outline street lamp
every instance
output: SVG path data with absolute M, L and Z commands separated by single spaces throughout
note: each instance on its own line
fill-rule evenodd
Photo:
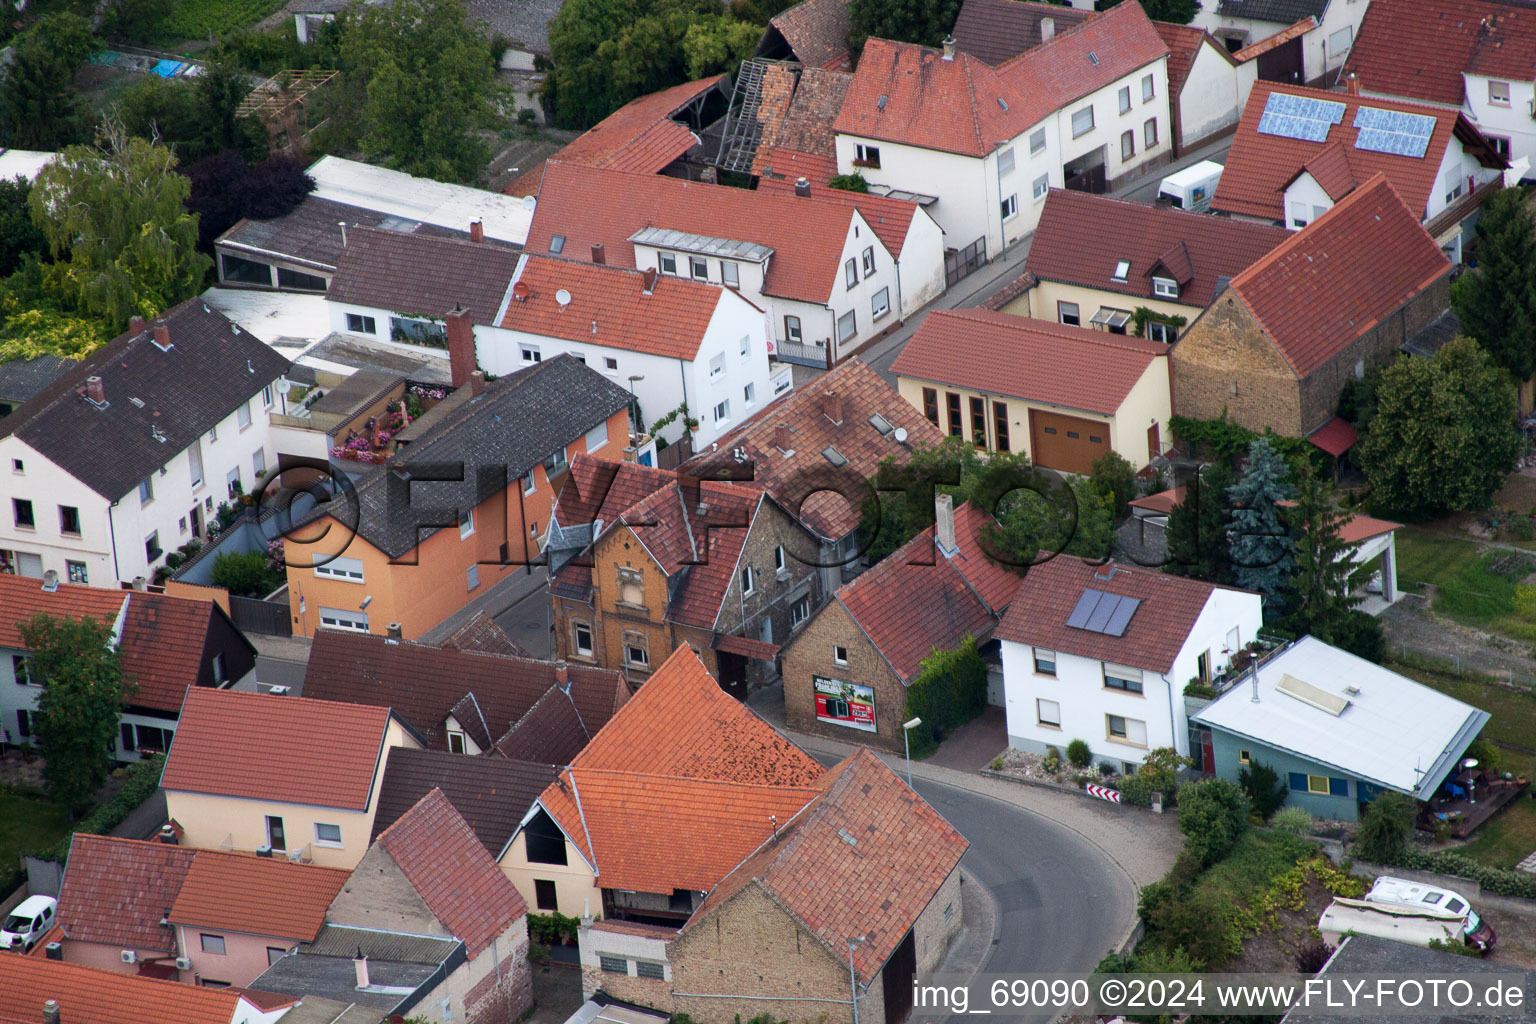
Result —
M 858 1024 L 857 987 L 853 958 L 854 947 L 863 943 L 868 936 L 864 937 L 851 937 L 847 939 L 849 954 L 850 984 L 850 991 L 853 1014 L 853 1024 Z
M 634 390 L 634 384 L 645 379 L 644 374 L 636 374 L 628 376 L 628 383 L 631 396 L 631 416 L 634 422 L 636 434 L 643 433 L 643 426 L 640 420 L 637 400 Z
M 911 768 L 910 747 L 910 730 L 921 725 L 923 720 L 919 717 L 915 717 L 903 724 L 903 731 L 907 765 L 907 780 L 910 788 L 912 785 Z

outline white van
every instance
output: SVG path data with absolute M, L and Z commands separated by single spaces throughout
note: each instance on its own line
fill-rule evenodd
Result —
M 1163 179 L 1159 188 L 1159 198 L 1168 200 L 1176 208 L 1197 212 L 1208 212 L 1212 196 L 1216 190 L 1223 168 L 1221 164 L 1209 160 L 1198 162 Z
M 1496 938 L 1493 928 L 1473 911 L 1466 899 L 1454 891 L 1438 886 L 1390 876 L 1380 876 L 1363 898 L 1366 902 L 1420 911 L 1433 911 L 1454 916 L 1464 921 L 1465 943 L 1485 952 L 1494 945 Z
M 54 897 L 43 895 L 33 895 L 21 902 L 6 918 L 0 928 L 0 949 L 29 951 L 54 923 L 57 901 Z

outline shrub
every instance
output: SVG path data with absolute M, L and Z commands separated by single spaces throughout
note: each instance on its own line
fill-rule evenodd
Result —
M 1313 820 L 1310 814 L 1302 808 L 1297 806 L 1282 807 L 1272 815 L 1269 821 L 1270 826 L 1283 833 L 1300 837 L 1305 837 L 1311 833 L 1313 825 Z
M 1189 763 L 1189 759 L 1182 757 L 1172 748 L 1157 748 L 1149 752 L 1136 773 L 1125 778 L 1120 786 L 1124 802 L 1139 806 L 1150 806 L 1152 792 L 1163 792 L 1165 805 L 1173 802 L 1178 783 L 1178 769 Z
M 1280 781 L 1278 774 L 1270 767 L 1255 761 L 1240 771 L 1239 783 L 1249 800 L 1252 807 L 1266 821 L 1284 804 L 1289 788 Z
M 830 188 L 858 193 L 868 193 L 868 185 L 862 174 L 856 173 L 845 175 L 840 174 L 832 177 L 828 183 Z
M 1247 795 L 1235 784 L 1226 779 L 1210 778 L 1184 785 L 1178 792 L 1178 824 L 1187 839 L 1186 849 L 1205 867 L 1213 864 L 1225 857 L 1245 830 L 1250 807 Z M 1186 944 L 1193 955 L 1199 955 L 1194 946 Z
M 1378 863 L 1393 863 L 1403 854 L 1407 846 L 1417 808 L 1415 801 L 1406 795 L 1388 791 L 1380 794 L 1367 806 L 1352 852 L 1358 858 Z
M 1091 488 L 1103 499 L 1108 499 L 1112 504 L 1112 516 L 1118 520 L 1129 514 L 1129 501 L 1136 497 L 1137 482 L 1134 468 L 1123 456 L 1111 450 L 1105 453 L 1092 463 L 1090 481 Z
M 74 833 L 107 835 L 125 820 L 129 814 L 152 796 L 158 788 L 164 761 L 163 755 L 152 755 L 126 768 L 127 780 L 116 796 L 80 821 L 73 831 L 54 847 L 34 852 L 32 856 L 62 864 L 66 861 Z
M 1159 904 L 1149 926 L 1165 948 L 1182 947 L 1192 961 L 1207 966 L 1221 962 L 1229 955 L 1235 930 L 1234 905 L 1229 897 L 1204 888 L 1192 890 L 1180 897 L 1166 900 Z
M 1149 883 L 1141 888 L 1138 899 L 1138 914 L 1143 921 L 1150 921 L 1164 904 L 1178 896 L 1178 887 L 1166 879 Z
M 1298 949 L 1295 960 L 1298 971 L 1307 974 L 1315 974 L 1320 971 L 1334 951 L 1334 947 L 1330 946 L 1319 938 L 1307 942 Z
M 1087 742 L 1081 739 L 1074 739 L 1068 743 L 1066 751 L 1067 760 L 1074 766 L 1080 769 L 1085 768 L 1089 765 L 1092 759 L 1091 751 Z
M 1137 950 L 1132 960 L 1134 971 L 1140 973 L 1170 973 L 1181 974 L 1198 973 L 1203 965 L 1194 960 L 1181 945 L 1170 948 L 1154 944 L 1150 944 Z
M 1502 756 L 1498 747 L 1485 738 L 1480 736 L 1468 748 L 1464 756 L 1476 759 L 1480 768 L 1492 775 L 1499 771 L 1502 764 Z
M 211 573 L 211 583 L 239 596 L 263 598 L 282 585 L 283 575 L 270 569 L 265 551 L 218 554 Z
M 1118 974 L 1131 972 L 1134 966 L 1133 959 L 1129 954 L 1116 951 L 1111 951 L 1102 958 L 1095 967 L 1092 973 L 1097 974 Z
M 1482 951 L 1463 942 L 1450 942 L 1440 939 L 1431 939 L 1428 944 L 1428 948 L 1440 951 L 1468 957 L 1477 958 L 1483 956 Z
M 1410 846 L 1393 862 L 1398 866 L 1447 874 L 1474 880 L 1487 892 L 1527 899 L 1536 899 L 1536 875 L 1511 869 L 1491 867 L 1479 863 L 1457 851 L 1451 850 L 1428 852 Z
M 911 752 L 914 757 L 925 756 L 935 750 L 944 731 L 970 721 L 982 713 L 986 708 L 987 667 L 977 650 L 973 639 L 968 635 L 956 649 L 947 651 L 934 650 L 930 656 L 922 661 L 919 675 L 906 689 L 905 719 L 920 717 L 924 724 L 911 732 Z
M 549 946 L 559 944 L 567 938 L 572 939 L 576 937 L 580 923 L 579 919 L 554 912 L 547 913 L 532 913 L 528 915 L 528 924 L 531 941 Z

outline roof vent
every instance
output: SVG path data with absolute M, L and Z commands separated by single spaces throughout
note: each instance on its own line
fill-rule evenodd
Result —
M 952 34 L 944 39 L 942 44 L 943 52 L 943 59 L 947 61 L 952 61 L 955 53 L 956 41 Z
M 1359 686 L 1350 685 L 1344 686 L 1344 693 L 1352 697 L 1358 696 L 1361 692 Z
M 516 301 L 521 302 L 526 302 L 529 296 L 531 290 L 528 284 L 522 281 L 517 281 L 513 286 L 513 295 Z
M 145 407 L 143 400 L 137 397 L 130 397 L 130 402 L 136 407 L 141 409 Z
M 159 430 L 157 425 L 152 424 L 152 438 L 158 442 L 164 443 L 169 439 L 164 433 Z
M 555 300 L 562 310 L 569 306 L 572 300 L 572 295 L 567 289 L 558 289 L 555 295 Z
M 42 590 L 49 593 L 56 592 L 59 586 L 59 575 L 57 571 L 50 569 L 45 572 L 43 577 Z
M 253 374 L 255 373 L 255 371 L 252 360 L 248 359 L 247 362 L 247 367 L 248 373 Z
M 798 177 L 794 186 L 795 195 L 799 197 L 809 197 L 811 193 L 810 183 L 807 177 Z
M 856 837 L 851 834 L 846 828 L 838 828 L 838 837 L 851 846 L 856 846 L 858 841 Z

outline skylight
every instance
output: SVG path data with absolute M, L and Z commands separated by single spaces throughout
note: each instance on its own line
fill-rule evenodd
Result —
M 876 413 L 869 418 L 868 422 L 882 435 L 888 435 L 892 433 L 894 428 L 890 422 L 880 414 Z
M 549 247 L 549 252 L 556 255 L 560 254 L 563 250 L 566 240 L 566 236 L 557 234 L 552 236 Z
M 823 456 L 835 467 L 840 467 L 847 464 L 848 459 L 843 455 L 834 447 L 829 446 L 822 451 Z
M 1117 262 L 1113 276 L 1113 280 L 1120 282 L 1124 282 L 1127 280 L 1130 267 L 1130 262 L 1126 260 L 1121 260 Z
M 1095 52 L 1090 52 L 1088 55 L 1090 62 L 1093 66 L 1099 66 L 1099 59 Z
M 1277 692 L 1287 695 L 1332 716 L 1337 717 L 1349 706 L 1350 700 L 1325 690 L 1285 673 L 1281 677 L 1276 687 Z

